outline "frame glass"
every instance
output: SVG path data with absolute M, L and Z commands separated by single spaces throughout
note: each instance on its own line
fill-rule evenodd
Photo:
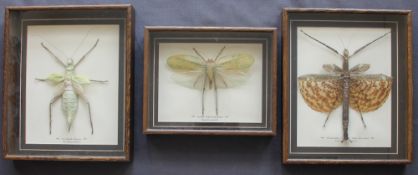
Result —
M 49 160 L 128 161 L 130 157 L 130 116 L 131 56 L 132 8 L 129 4 L 103 6 L 76 6 L 6 7 L 4 77 L 3 136 L 4 158 L 14 160 Z
M 283 15 L 283 140 L 283 163 L 410 163 L 412 155 L 412 76 L 411 11 L 327 9 L 285 9 Z
M 144 39 L 145 45 L 144 50 L 145 54 L 144 69 L 143 130 L 145 134 L 220 134 L 243 135 L 275 135 L 276 107 L 276 28 L 231 28 L 191 27 L 146 27 Z

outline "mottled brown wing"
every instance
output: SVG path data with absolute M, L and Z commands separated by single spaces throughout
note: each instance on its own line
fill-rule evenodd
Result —
M 385 102 L 389 95 L 391 91 L 392 83 L 392 78 L 388 76 L 381 74 L 372 74 L 370 75 L 357 75 L 351 77 L 350 90 L 350 100 L 349 98 L 350 107 L 355 110 L 361 112 L 368 112 L 373 111 L 379 108 Z
M 339 106 L 342 102 L 342 84 L 341 77 L 336 75 L 330 75 L 308 74 L 310 75 L 305 75 L 298 77 L 298 81 L 299 87 L 300 92 L 307 105 L 314 110 L 320 112 L 330 112 Z

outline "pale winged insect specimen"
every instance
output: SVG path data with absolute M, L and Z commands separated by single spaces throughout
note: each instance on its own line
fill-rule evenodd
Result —
M 78 110 L 78 99 L 79 97 L 85 101 L 87 105 L 88 109 L 91 129 L 91 134 L 94 134 L 93 123 L 91 115 L 90 103 L 84 93 L 83 86 L 90 84 L 91 82 L 95 82 L 102 83 L 107 82 L 107 80 L 93 80 L 88 78 L 84 76 L 75 74 L 75 69 L 96 47 L 100 39 L 97 39 L 93 46 L 78 60 L 78 62 L 74 63 L 73 58 L 67 58 L 66 63 L 56 56 L 44 43 L 40 43 L 42 47 L 65 68 L 65 73 L 54 73 L 50 74 L 47 78 L 36 78 L 40 81 L 45 81 L 54 85 L 58 87 L 59 89 L 58 93 L 51 99 L 49 106 L 49 132 L 51 135 L 52 111 L 52 106 L 58 99 L 62 98 L 62 102 L 61 107 L 65 117 L 66 117 L 67 127 L 68 133 L 70 130 Z
M 343 112 L 342 111 L 343 138 L 342 142 L 349 140 L 348 134 L 349 114 L 349 107 L 359 112 L 364 127 L 366 127 L 363 118 L 363 113 L 377 110 L 385 102 L 391 91 L 392 83 L 392 77 L 382 74 L 362 74 L 370 68 L 370 64 L 359 64 L 351 68 L 349 66 L 349 59 L 350 59 L 373 43 L 389 34 L 390 32 L 386 33 L 357 49 L 351 55 L 347 49 L 344 49 L 342 54 L 335 49 L 305 32 L 301 29 L 300 31 L 313 40 L 329 49 L 341 58 L 343 62 L 342 67 L 340 67 L 334 64 L 324 64 L 323 69 L 331 74 L 313 74 L 303 75 L 298 77 L 298 82 L 301 94 L 308 106 L 314 110 L 319 112 L 328 113 L 324 125 L 324 127 L 332 111 L 342 104 Z
M 204 57 L 194 48 L 193 49 L 197 56 L 181 54 L 170 56 L 167 60 L 168 66 L 175 72 L 185 76 L 186 80 L 176 80 L 181 84 L 187 87 L 200 90 L 202 94 L 201 103 L 201 110 L 203 116 L 205 112 L 204 97 L 207 89 L 214 89 L 215 97 L 216 115 L 218 115 L 218 88 L 230 88 L 241 84 L 245 81 L 250 68 L 254 62 L 254 58 L 250 54 L 239 53 L 220 57 L 226 47 L 224 46 L 219 52 L 216 57 L 207 59 Z

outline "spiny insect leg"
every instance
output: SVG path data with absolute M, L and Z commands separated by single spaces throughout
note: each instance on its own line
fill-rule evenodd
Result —
M 50 102 L 49 107 L 49 133 L 51 136 L 52 121 L 52 105 L 61 97 L 62 93 L 61 91 L 61 93 L 53 97 Z
M 65 67 L 66 65 L 63 61 L 58 58 L 49 48 L 45 46 L 43 42 L 42 41 L 41 45 L 44 49 L 54 57 L 61 65 Z
M 78 67 L 76 66 L 83 61 L 87 56 L 88 55 L 92 52 L 97 45 L 99 41 L 99 39 L 97 39 L 95 43 L 92 47 L 92 48 L 89 49 L 80 59 L 74 66 L 74 67 Z

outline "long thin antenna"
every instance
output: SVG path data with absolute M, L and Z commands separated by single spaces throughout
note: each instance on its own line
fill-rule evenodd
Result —
M 89 35 L 93 28 L 90 28 L 83 38 L 80 43 L 77 47 L 73 52 L 70 57 L 71 58 L 73 58 L 75 54 L 79 49 L 86 39 L 88 35 Z
M 328 45 L 324 43 L 312 36 L 306 33 L 302 30 L 300 30 L 301 32 L 315 41 L 326 47 L 332 51 L 333 52 L 341 56 L 344 56 L 342 55 L 335 49 Z

